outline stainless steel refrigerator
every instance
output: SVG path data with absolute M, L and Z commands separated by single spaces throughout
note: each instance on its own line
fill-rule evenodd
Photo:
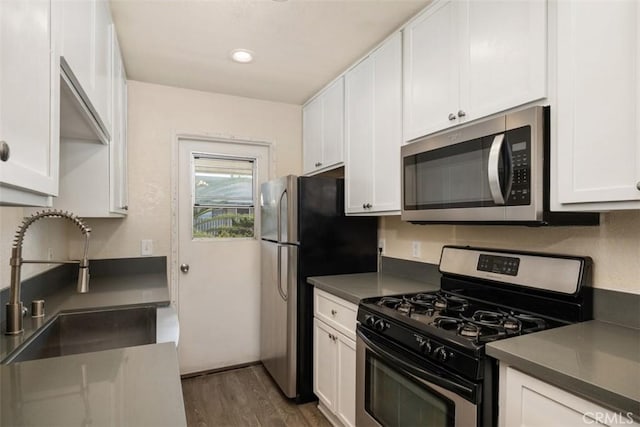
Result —
M 261 333 L 260 346 L 262 363 L 286 396 L 300 403 L 316 399 L 313 393 L 313 287 L 305 282 L 308 276 L 341 274 L 376 271 L 377 261 L 377 219 L 373 217 L 348 217 L 344 215 L 344 183 L 342 179 L 319 177 L 298 177 L 290 175 L 262 184 L 260 196 L 261 218 Z

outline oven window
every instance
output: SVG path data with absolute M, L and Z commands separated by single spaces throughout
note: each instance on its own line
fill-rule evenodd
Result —
M 379 422 L 383 427 L 406 426 L 453 427 L 455 422 L 455 404 L 429 387 L 402 374 L 398 371 L 390 367 L 367 351 L 366 363 L 365 404 L 365 410 Z

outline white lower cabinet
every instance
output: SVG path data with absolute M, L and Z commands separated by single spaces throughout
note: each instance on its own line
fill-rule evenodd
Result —
M 354 339 L 355 333 L 355 324 L 350 322 L 348 327 L 344 322 L 340 322 L 340 311 L 350 312 L 357 309 L 355 305 L 331 295 L 329 300 L 325 297 L 329 294 L 315 289 L 314 294 L 314 310 L 315 314 L 314 323 L 314 392 L 320 401 L 319 408 L 329 419 L 334 425 L 355 426 L 356 370 L 356 344 Z M 326 307 L 330 315 L 336 318 L 340 331 L 319 319 Z M 349 331 L 348 336 L 342 332 L 346 327 Z M 332 301 L 335 305 L 329 305 Z
M 537 427 L 560 426 L 566 427 L 591 425 L 604 426 L 638 426 L 628 414 L 610 410 L 542 381 L 521 372 L 501 363 L 500 368 L 499 427 Z

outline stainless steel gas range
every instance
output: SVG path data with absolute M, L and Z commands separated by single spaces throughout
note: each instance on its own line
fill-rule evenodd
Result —
M 357 334 L 357 373 L 356 422 L 358 426 L 427 426 L 431 427 L 492 426 L 497 424 L 497 376 L 496 361 L 485 355 L 485 343 L 590 319 L 592 315 L 591 288 L 584 286 L 590 281 L 591 259 L 582 257 L 452 246 L 444 246 L 440 263 L 441 291 L 365 299 L 359 304 Z

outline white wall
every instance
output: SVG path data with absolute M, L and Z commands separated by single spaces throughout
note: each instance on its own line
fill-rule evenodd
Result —
M 386 256 L 438 264 L 442 247 L 446 244 L 468 245 L 481 247 L 515 249 L 589 256 L 593 258 L 594 264 L 593 287 L 617 290 L 640 294 L 640 211 L 621 211 L 601 214 L 601 225 L 597 227 L 550 227 L 536 228 L 505 226 L 462 226 L 440 225 L 415 225 L 401 221 L 399 217 L 387 217 L 380 220 L 379 236 L 386 240 Z M 412 241 L 421 241 L 421 257 L 417 259 L 412 257 Z
M 107 219 L 87 221 L 93 229 L 90 244 L 90 258 L 112 258 L 140 256 L 140 239 L 153 239 L 154 255 L 170 256 L 171 219 L 171 169 L 172 143 L 176 132 L 187 132 L 193 134 L 213 134 L 273 142 L 276 165 L 276 176 L 301 173 L 301 106 L 238 97 L 176 88 L 133 81 L 128 81 L 128 145 L 129 213 L 126 219 Z M 71 235 L 71 256 L 79 257 L 82 247 L 82 241 Z

